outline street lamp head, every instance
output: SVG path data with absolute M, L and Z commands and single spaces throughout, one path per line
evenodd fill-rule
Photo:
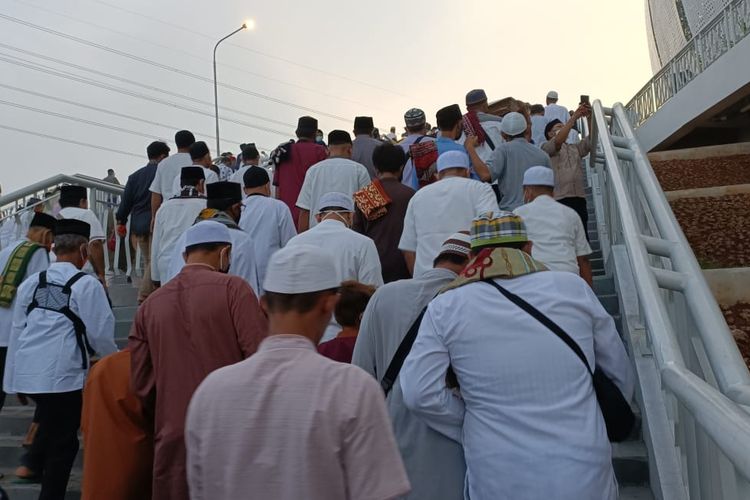
M 252 19 L 247 19 L 243 22 L 242 27 L 245 29 L 249 30 L 253 30 L 255 27 L 255 21 Z

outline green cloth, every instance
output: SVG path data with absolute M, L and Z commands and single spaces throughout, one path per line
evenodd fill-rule
M 11 254 L 0 278 L 0 307 L 10 308 L 18 287 L 25 277 L 28 265 L 34 253 L 38 250 L 43 248 L 42 246 L 32 242 L 24 241 L 15 248 Z

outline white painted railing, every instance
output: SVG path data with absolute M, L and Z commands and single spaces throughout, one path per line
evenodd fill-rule
M 59 197 L 59 186 L 66 184 L 73 184 L 83 186 L 89 189 L 89 208 L 94 212 L 104 228 L 104 235 L 110 235 L 114 230 L 114 213 L 124 190 L 123 186 L 112 184 L 102 180 L 80 174 L 72 175 L 59 174 L 21 189 L 0 197 L 0 226 L 12 218 L 17 225 L 22 226 L 21 222 L 36 205 L 42 204 L 48 213 L 55 214 L 59 208 L 57 204 Z M 121 238 L 115 237 L 115 252 L 111 260 L 105 244 L 105 269 L 112 274 L 121 274 L 118 265 L 123 247 L 127 264 L 126 276 L 132 276 L 134 271 L 129 244 L 121 245 Z M 140 270 L 143 260 L 138 248 L 136 256 L 136 270 Z M 29 204 L 30 198 L 39 198 L 40 202 L 33 204 Z M 126 227 L 130 235 L 130 221 Z M 123 241 L 129 241 L 127 237 Z
M 750 33 L 750 0 L 734 0 L 729 4 L 710 22 L 688 42 L 686 46 L 653 77 L 633 98 L 626 106 L 631 120 L 636 127 L 653 115 L 672 97 L 720 57 Z
M 750 492 L 750 416 L 743 407 L 750 405 L 750 375 L 717 304 L 710 291 L 692 251 L 669 206 L 646 156 L 638 144 L 624 108 L 618 103 L 611 109 L 603 108 L 598 100 L 593 104 L 592 154 L 587 162 L 591 170 L 603 253 L 606 263 L 614 246 L 626 248 L 637 293 L 637 309 L 644 325 L 661 383 L 661 388 L 674 450 L 682 467 L 682 476 L 690 499 L 749 499 Z

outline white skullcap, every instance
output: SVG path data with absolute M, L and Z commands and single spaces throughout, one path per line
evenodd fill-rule
M 533 166 L 526 170 L 523 179 L 523 186 L 544 186 L 553 187 L 555 186 L 554 175 L 554 171 L 550 168 L 543 166 Z
M 558 99 L 558 94 L 556 91 L 552 90 L 548 92 L 547 97 L 549 99 Z
M 214 221 L 206 220 L 197 223 L 189 228 L 186 233 L 185 244 L 186 248 L 194 245 L 210 243 L 226 243 L 231 244 L 232 241 L 229 230 L 224 224 Z
M 521 113 L 515 112 L 510 112 L 503 117 L 501 124 L 501 131 L 510 136 L 516 136 L 524 133 L 528 125 L 525 117 Z
M 440 172 L 446 169 L 453 168 L 459 168 L 470 169 L 470 160 L 468 155 L 462 151 L 452 150 L 443 153 L 438 157 L 437 164 L 437 171 Z
M 330 192 L 322 195 L 319 200 L 318 205 L 318 213 L 320 213 L 321 209 L 332 207 L 340 207 L 346 211 L 353 212 L 354 208 L 352 197 L 340 192 Z
M 340 285 L 333 257 L 317 246 L 302 244 L 292 244 L 280 249 L 272 255 L 269 261 L 263 287 L 265 291 L 284 294 L 297 294 L 315 292 L 339 287 Z

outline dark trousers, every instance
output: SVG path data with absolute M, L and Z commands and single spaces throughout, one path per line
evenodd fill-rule
M 7 354 L 7 347 L 0 347 L 0 411 L 2 410 L 5 401 L 6 395 L 3 391 L 3 380 L 6 360 Z
M 590 241 L 588 226 L 588 219 L 587 200 L 583 197 L 566 197 L 568 198 L 557 199 L 558 202 L 576 211 L 582 221 L 587 240 Z
M 71 470 L 79 448 L 78 431 L 80 426 L 82 403 L 82 390 L 63 393 L 35 394 L 30 396 L 36 403 L 36 418 L 39 424 L 37 434 L 26 458 L 29 462 L 42 477 L 42 487 L 39 500 L 60 500 L 64 499 Z

